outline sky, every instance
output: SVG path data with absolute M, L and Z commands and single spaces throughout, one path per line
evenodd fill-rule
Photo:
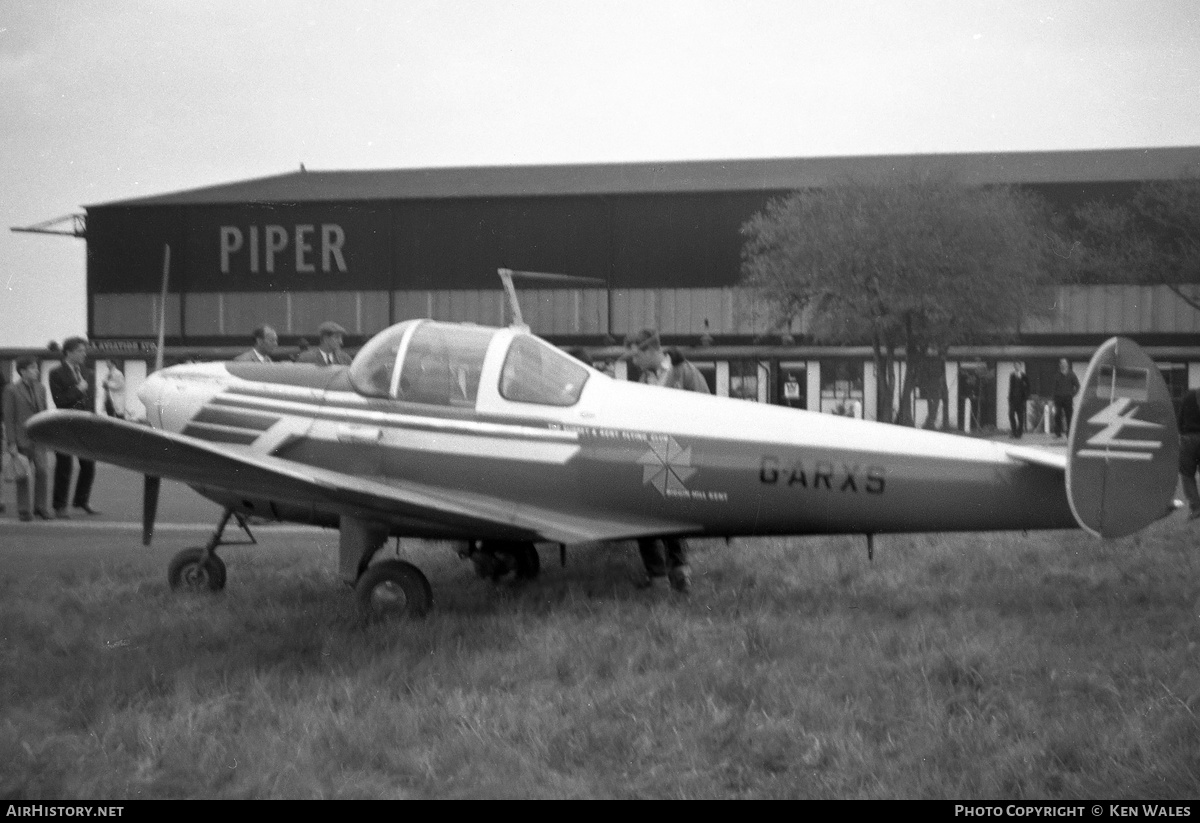
M 289 172 L 303 164 L 310 170 L 1093 149 L 1200 145 L 1200 4 L 1193 0 L 837 0 L 255 0 L 0 0 L 0 346 L 38 346 L 86 331 L 84 240 L 7 231 L 83 211 L 89 205 Z

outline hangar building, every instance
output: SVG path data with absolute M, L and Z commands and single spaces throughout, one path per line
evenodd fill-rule
M 810 408 L 873 415 L 874 382 L 869 350 L 811 346 L 802 328 L 768 329 L 752 294 L 739 287 L 742 225 L 771 199 L 799 189 L 930 172 L 951 174 L 966 184 L 1007 184 L 1029 188 L 1059 209 L 1090 200 L 1129 197 L 1143 181 L 1178 179 L 1200 168 L 1200 146 L 1138 150 L 810 158 L 619 164 L 296 172 L 86 207 L 88 334 L 99 348 L 135 359 L 156 336 L 165 246 L 171 247 L 165 333 L 170 350 L 215 358 L 245 349 L 251 329 L 265 322 L 276 327 L 285 346 L 313 336 L 320 322 L 333 319 L 348 329 L 351 348 L 390 324 L 416 316 L 494 324 L 507 322 L 497 268 L 595 277 L 594 287 L 520 290 L 524 319 L 535 332 L 560 345 L 584 347 L 596 356 L 642 326 L 659 327 L 666 342 L 685 346 L 719 393 Z M 1081 369 L 1095 344 L 1118 332 L 1151 346 L 1177 393 L 1200 382 L 1200 312 L 1170 289 L 1131 287 L 1061 288 L 1048 295 L 1054 315 L 1031 324 L 1014 346 L 964 349 L 947 373 L 952 399 L 948 423 L 961 427 L 996 424 L 1011 359 L 1024 359 L 1035 383 L 1052 375 L 1057 357 L 1066 355 Z

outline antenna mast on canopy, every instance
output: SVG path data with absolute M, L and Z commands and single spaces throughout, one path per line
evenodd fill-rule
M 509 307 L 513 320 L 512 324 L 528 331 L 529 327 L 524 322 L 515 289 L 514 278 L 538 281 L 559 285 L 607 285 L 603 279 L 590 277 L 552 273 L 513 270 L 507 268 L 499 268 L 497 272 L 503 284 Z

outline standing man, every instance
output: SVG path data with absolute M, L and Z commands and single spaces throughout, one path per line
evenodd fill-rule
M 1053 391 L 1053 404 L 1054 408 L 1053 429 L 1055 438 L 1065 435 L 1069 435 L 1073 414 L 1073 401 L 1080 388 L 1078 379 L 1070 368 L 1068 360 L 1064 358 L 1059 360 L 1059 373 L 1055 375 Z
M 343 327 L 333 321 L 326 321 L 319 326 L 318 331 L 320 339 L 318 347 L 305 350 L 297 358 L 296 363 L 308 363 L 318 365 L 347 365 L 351 364 L 351 358 L 342 348 L 345 331 Z
M 7 388 L 8 382 L 2 370 L 0 370 L 0 475 L 3 475 L 3 464 L 8 450 L 4 448 L 3 431 L 3 404 L 2 399 L 4 394 L 4 390 Z M 0 514 L 6 513 L 6 506 L 0 497 Z
M 253 347 L 233 358 L 235 362 L 248 362 L 269 363 L 273 362 L 273 357 L 278 345 L 278 338 L 276 330 L 268 325 L 262 325 L 253 331 Z
M 1028 376 L 1023 369 L 1023 364 L 1019 362 L 1014 362 L 1014 371 L 1010 376 L 1008 393 L 1009 417 L 1011 437 L 1020 439 L 1023 435 L 1025 430 L 1026 412 L 1026 405 L 1030 395 L 1030 384 Z
M 15 471 L 20 460 L 27 461 L 28 470 L 34 474 L 34 482 L 32 502 L 29 495 L 29 472 L 19 473 L 16 482 L 17 507 L 20 520 L 28 522 L 35 516 L 45 520 L 53 519 L 45 508 L 48 485 L 48 463 L 46 450 L 33 442 L 25 431 L 27 419 L 48 408 L 45 386 L 40 383 L 38 362 L 33 356 L 23 356 L 16 361 L 18 379 L 5 387 L 0 405 L 3 410 L 3 447 Z
M 627 355 L 641 372 L 641 383 L 709 394 L 710 390 L 704 377 L 696 367 L 676 351 L 669 357 L 662 349 L 658 332 L 653 329 L 644 329 L 634 337 Z M 683 594 L 691 590 L 691 575 L 687 557 L 687 546 L 684 538 L 664 537 L 660 540 L 652 538 L 638 539 L 639 550 L 647 575 L 646 588 L 659 589 L 670 588 Z
M 1200 389 L 1192 389 L 1185 395 L 1179 413 L 1180 452 L 1179 459 L 1179 472 L 1184 493 L 1189 505 L 1189 520 L 1200 518 L 1200 490 L 1197 485 L 1196 473 L 1200 466 Z
M 95 383 L 93 371 L 85 367 L 87 341 L 80 337 L 71 337 L 64 341 L 62 348 L 64 363 L 51 371 L 49 376 L 50 392 L 56 406 L 59 410 L 95 411 Z M 53 504 L 56 516 L 61 519 L 70 519 L 66 505 L 71 485 L 74 457 L 66 453 L 56 453 L 53 492 Z M 79 469 L 73 500 L 73 507 L 90 515 L 99 514 L 89 504 L 91 490 L 95 474 L 95 462 L 79 457 Z

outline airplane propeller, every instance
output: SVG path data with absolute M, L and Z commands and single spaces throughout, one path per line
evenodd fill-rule
M 144 546 L 150 546 L 153 536 L 161 482 L 161 478 L 156 476 L 144 475 L 143 482 L 143 505 L 142 538 Z
M 157 476 L 143 475 L 143 503 L 142 536 L 143 546 L 149 546 L 152 542 L 162 479 Z M 165 244 L 158 324 L 158 334 L 155 364 L 155 371 L 162 370 L 164 363 L 165 330 L 170 258 L 170 245 Z

